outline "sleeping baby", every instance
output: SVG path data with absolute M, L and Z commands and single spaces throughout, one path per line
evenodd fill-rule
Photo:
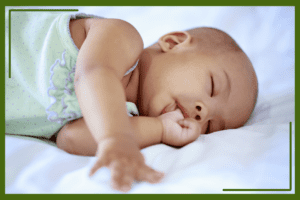
M 6 133 L 54 139 L 60 149 L 73 154 L 91 156 L 96 156 L 97 160 L 91 170 L 90 176 L 102 167 L 108 167 L 111 172 L 111 183 L 113 188 L 125 192 L 130 190 L 133 181 L 159 182 L 163 178 L 163 174 L 146 165 L 140 149 L 156 144 L 162 143 L 172 146 L 181 147 L 194 141 L 202 134 L 206 134 L 221 130 L 241 127 L 249 118 L 254 108 L 257 97 L 258 84 L 255 72 L 249 58 L 229 35 L 218 29 L 205 27 L 191 29 L 186 31 L 175 31 L 161 36 L 158 42 L 143 50 L 143 41 L 137 30 L 130 24 L 122 20 L 101 18 L 93 15 L 77 14 L 63 14 L 55 12 L 13 12 L 11 31 L 11 78 L 6 78 Z

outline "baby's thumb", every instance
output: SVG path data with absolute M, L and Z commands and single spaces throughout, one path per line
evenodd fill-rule
M 177 121 L 176 122 L 179 120 L 184 119 L 184 117 L 180 110 L 181 109 L 176 109 L 176 110 L 169 112 L 166 113 L 161 115 L 160 118 L 165 119 L 169 119 L 173 121 Z
M 177 109 L 171 112 L 169 112 L 170 116 L 175 120 L 177 121 L 185 119 L 184 118 L 184 117 L 180 109 L 178 107 Z

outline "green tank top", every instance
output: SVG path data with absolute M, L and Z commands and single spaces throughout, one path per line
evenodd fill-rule
M 6 76 L 5 81 L 5 113 L 6 133 L 24 135 L 41 136 L 49 138 L 68 122 L 75 119 L 82 117 L 81 112 L 74 88 L 74 79 L 77 56 L 79 51 L 71 37 L 69 29 L 69 23 L 71 19 L 93 17 L 102 18 L 94 15 L 49 12 L 12 12 L 11 19 L 11 78 L 8 78 L 8 66 L 6 61 L 5 72 Z M 128 115 L 138 115 L 138 111 L 134 103 L 126 102 Z M 131 72 L 136 67 L 136 63 L 125 75 Z

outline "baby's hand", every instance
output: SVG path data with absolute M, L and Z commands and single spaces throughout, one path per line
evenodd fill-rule
M 159 116 L 158 118 L 162 121 L 163 127 L 163 131 L 162 142 L 173 146 L 183 146 L 197 139 L 199 136 L 201 132 L 201 128 L 199 124 L 195 119 L 189 118 L 185 118 L 179 109 L 174 110 L 176 111 L 169 112 Z
M 90 172 L 90 177 L 99 169 L 104 166 L 108 167 L 111 171 L 111 183 L 113 188 L 121 191 L 125 192 L 129 191 L 134 180 L 140 181 L 144 181 L 152 183 L 156 183 L 160 181 L 163 177 L 163 173 L 156 171 L 149 167 L 145 163 L 144 158 L 140 151 L 138 146 L 131 136 L 127 135 L 120 135 L 107 138 L 101 141 L 98 145 L 97 155 L 98 159 L 94 165 Z

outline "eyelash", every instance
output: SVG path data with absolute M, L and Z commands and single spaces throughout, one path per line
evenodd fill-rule
M 211 82 L 212 86 L 211 97 L 213 96 L 214 92 L 214 83 L 212 75 L 211 77 Z

